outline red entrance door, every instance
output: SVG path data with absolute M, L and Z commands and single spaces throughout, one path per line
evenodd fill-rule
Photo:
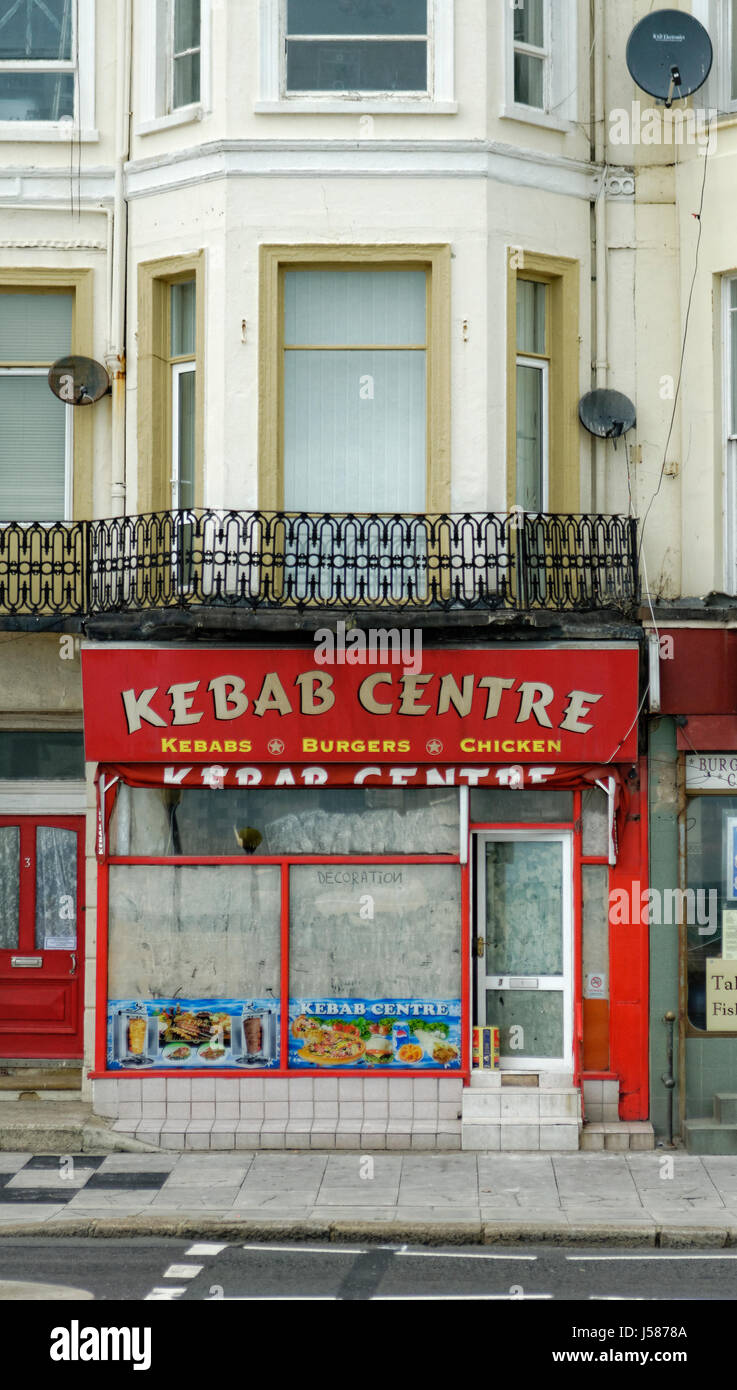
M 0 1056 L 7 1058 L 74 1058 L 83 1056 L 82 1026 L 84 955 L 83 914 L 84 818 L 0 816 Z

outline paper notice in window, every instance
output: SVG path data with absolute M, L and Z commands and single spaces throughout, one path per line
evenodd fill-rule
M 72 952 L 76 950 L 76 936 L 45 936 L 43 950 L 69 951 Z
M 723 909 L 722 916 L 722 959 L 737 959 L 737 909 Z

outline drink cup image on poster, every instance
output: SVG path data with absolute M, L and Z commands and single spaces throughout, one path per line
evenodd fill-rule
M 737 1032 L 737 961 L 726 961 L 721 957 L 709 957 L 706 961 L 706 1031 L 725 1032 Z
M 153 1001 L 111 1000 L 108 1005 L 107 1054 L 108 1069 L 204 1069 L 216 1067 L 226 1069 L 275 1068 L 279 1059 L 279 1011 L 277 1001 L 270 999 L 233 1000 L 227 999 L 161 999 Z
M 324 997 L 317 999 L 291 999 L 289 1005 L 289 1068 L 340 1067 L 455 1070 L 461 1066 L 460 1000 L 354 999 Z

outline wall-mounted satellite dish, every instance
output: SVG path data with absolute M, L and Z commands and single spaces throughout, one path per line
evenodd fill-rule
M 636 424 L 636 408 L 625 394 L 609 389 L 595 389 L 583 396 L 579 404 L 579 418 L 588 432 L 601 438 L 609 438 L 615 441 Z
M 54 394 L 66 404 L 77 406 L 91 405 L 110 391 L 110 379 L 104 366 L 94 360 L 81 356 L 74 355 L 58 359 L 49 370 L 48 377 L 49 386 Z
M 626 61 L 630 74 L 637 85 L 650 95 L 662 101 L 668 109 L 673 101 L 685 98 L 700 88 L 707 80 L 713 61 L 713 49 L 710 37 L 703 25 L 690 14 L 672 9 L 663 9 L 649 14 L 636 25 L 629 37 L 626 53 Z

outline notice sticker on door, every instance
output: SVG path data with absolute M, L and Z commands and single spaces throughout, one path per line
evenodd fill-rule
M 44 939 L 44 950 L 68 951 L 72 952 L 76 951 L 76 936 L 46 936 Z
M 607 984 L 606 975 L 601 973 L 592 973 L 585 976 L 583 993 L 585 999 L 605 999 L 608 997 L 607 992 Z

